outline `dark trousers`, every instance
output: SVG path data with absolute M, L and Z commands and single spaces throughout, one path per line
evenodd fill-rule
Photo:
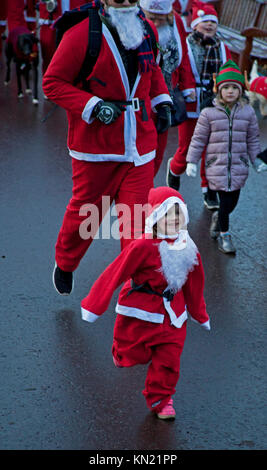
M 220 200 L 219 217 L 219 221 L 220 231 L 223 232 L 227 232 L 229 229 L 229 215 L 235 208 L 238 202 L 239 197 L 240 193 L 240 190 L 241 189 L 229 192 L 222 191 L 218 191 L 219 198 Z

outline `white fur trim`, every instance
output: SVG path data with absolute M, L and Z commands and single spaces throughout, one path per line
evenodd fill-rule
M 82 307 L 81 308 L 82 319 L 91 323 L 95 321 L 99 318 L 99 315 L 97 315 L 87 310 Z
M 156 112 L 157 112 L 155 107 L 159 104 L 165 102 L 172 103 L 172 99 L 171 99 L 170 95 L 166 94 L 162 94 L 155 97 L 151 100 L 151 106 L 153 111 Z
M 90 162 L 101 162 L 105 161 L 124 162 L 133 162 L 135 166 L 140 166 L 145 164 L 149 162 L 155 158 L 155 150 L 152 151 L 146 154 L 141 155 L 137 155 L 121 154 L 123 155 L 117 154 L 95 154 L 80 152 L 70 149 L 69 148 L 69 153 L 71 157 L 79 160 Z
M 198 24 L 202 22 L 211 21 L 216 22 L 218 25 L 218 17 L 214 15 L 204 15 L 200 16 L 191 22 L 191 28 L 193 28 Z
M 159 313 L 152 313 L 138 308 L 126 306 L 121 305 L 117 303 L 115 311 L 120 314 L 123 315 L 136 318 L 141 320 L 148 321 L 154 323 L 163 323 L 164 319 L 164 315 Z
M 103 101 L 103 99 L 96 97 L 98 96 L 93 96 L 87 103 L 84 108 L 82 114 L 82 118 L 85 122 L 89 124 L 93 122 L 95 118 L 91 118 L 91 115 L 94 108 L 99 101 Z
M 182 314 L 177 317 L 174 311 L 171 306 L 170 302 L 165 298 L 163 298 L 165 308 L 168 313 L 170 318 L 171 324 L 177 328 L 181 328 L 185 321 L 187 320 L 188 316 L 186 309 Z
M 201 323 L 196 320 L 192 317 L 191 316 L 191 320 L 196 323 L 202 327 L 206 330 L 210 331 L 211 330 L 210 321 L 210 320 L 207 321 L 203 323 Z
M 159 221 L 168 211 L 175 203 L 178 203 L 183 213 L 185 220 L 185 225 L 187 225 L 189 221 L 189 219 L 187 207 L 185 203 L 179 198 L 174 196 L 172 196 L 163 201 L 163 203 L 159 206 L 155 208 L 151 214 L 147 217 L 146 222 L 145 233 L 152 233 L 153 229 L 153 225 Z

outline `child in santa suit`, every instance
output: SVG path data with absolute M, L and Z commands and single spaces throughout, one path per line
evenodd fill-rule
M 190 237 L 187 230 L 188 214 L 184 201 L 178 192 L 166 186 L 150 189 L 148 204 L 149 210 L 144 234 L 138 239 L 132 241 L 106 269 L 94 284 L 86 298 L 81 301 L 82 318 L 89 322 L 94 322 L 107 310 L 115 289 L 124 283 L 120 292 L 116 308 L 117 316 L 115 324 L 112 351 L 114 364 L 118 367 L 127 367 L 150 362 L 143 392 L 149 409 L 162 419 L 175 419 L 172 397 L 179 377 L 180 357 L 184 346 L 188 314 L 205 329 L 210 330 L 210 324 L 203 295 L 204 283 L 204 275 L 201 257 L 195 244 Z
M 187 104 L 187 111 L 188 119 L 179 126 L 179 145 L 175 154 L 168 162 L 167 175 L 167 179 L 168 185 L 178 190 L 180 186 L 180 176 L 186 169 L 186 157 L 188 149 L 200 111 L 205 89 L 212 90 L 213 82 L 213 73 L 217 74 L 221 65 L 231 58 L 230 52 L 226 45 L 219 38 L 216 33 L 218 25 L 218 16 L 214 7 L 208 3 L 204 3 L 196 0 L 193 4 L 193 9 L 191 26 L 193 30 L 186 39 L 191 67 L 196 83 L 197 97 L 196 101 Z M 201 170 L 201 185 L 204 196 L 204 204 L 210 209 L 218 209 L 217 195 L 208 189 L 208 183 L 205 175 L 204 156 L 203 156 Z

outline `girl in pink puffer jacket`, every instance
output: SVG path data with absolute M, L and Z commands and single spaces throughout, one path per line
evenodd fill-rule
M 245 97 L 242 96 L 245 88 L 245 80 L 239 68 L 233 61 L 229 60 L 222 65 L 216 78 L 217 95 L 214 101 L 214 107 L 204 108 L 199 117 L 189 148 L 187 156 L 187 167 L 186 172 L 188 176 L 196 176 L 197 170 L 197 164 L 205 147 L 206 147 L 206 175 L 210 189 L 218 191 L 220 202 L 220 209 L 213 213 L 210 234 L 213 239 L 218 239 L 218 248 L 225 253 L 236 253 L 229 231 L 229 215 L 237 205 L 241 189 L 244 185 L 248 176 L 249 166 L 249 159 L 253 166 L 257 156 L 261 151 L 259 139 L 259 129 L 256 115 L 254 110 Z

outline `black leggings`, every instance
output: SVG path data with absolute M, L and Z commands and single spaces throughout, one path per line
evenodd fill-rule
M 219 217 L 219 221 L 220 231 L 223 232 L 227 232 L 229 229 L 229 215 L 235 208 L 238 202 L 239 197 L 240 193 L 240 190 L 241 189 L 229 192 L 222 191 L 218 191 L 219 198 L 220 200 Z

